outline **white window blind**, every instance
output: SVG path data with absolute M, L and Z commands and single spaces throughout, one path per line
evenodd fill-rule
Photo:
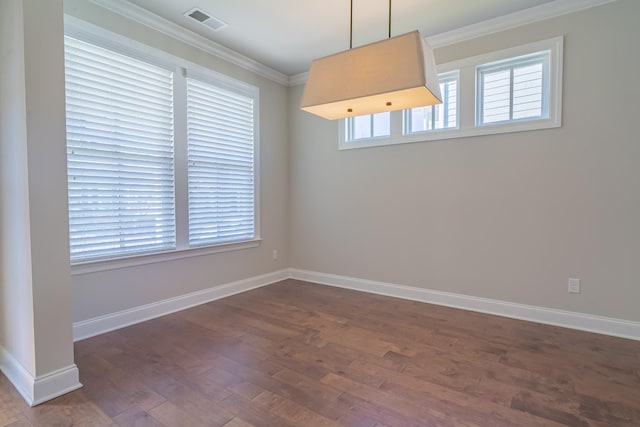
M 458 125 L 458 94 L 457 90 L 459 77 L 459 73 L 456 71 L 439 75 L 439 84 L 443 103 L 437 105 L 413 108 L 409 110 L 405 110 L 405 134 L 409 134 L 435 130 L 456 128 Z
M 134 59 L 69 37 L 65 37 L 65 54 L 69 215 L 71 260 L 76 261 L 111 258 L 175 248 L 173 136 L 173 77 L 170 71 Z
M 254 106 L 255 101 L 253 97 L 221 88 L 192 78 L 187 79 L 188 180 L 189 212 L 189 246 L 198 246 L 253 239 L 255 235 Z
M 543 52 L 494 63 L 478 66 L 478 124 L 502 123 L 512 121 L 531 120 L 548 118 L 549 90 L 549 52 Z

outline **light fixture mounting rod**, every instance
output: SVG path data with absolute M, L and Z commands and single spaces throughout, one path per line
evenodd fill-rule
M 388 19 L 388 38 L 391 38 L 391 17 L 392 9 L 391 0 L 389 0 L 389 4 Z
M 352 49 L 353 41 L 353 0 L 351 0 L 350 5 L 350 43 L 349 48 Z

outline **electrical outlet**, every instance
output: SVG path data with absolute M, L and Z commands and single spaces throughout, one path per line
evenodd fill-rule
M 277 249 L 273 249 L 272 253 L 272 257 L 274 261 L 277 260 L 278 260 L 279 254 L 278 255 L 278 251 Z
M 569 278 L 568 281 L 568 292 L 570 293 L 577 294 L 581 293 L 581 284 L 580 279 L 574 278 Z

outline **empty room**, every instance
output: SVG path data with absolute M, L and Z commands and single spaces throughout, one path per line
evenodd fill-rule
M 351 427 L 486 426 L 640 426 L 640 127 L 636 125 L 640 111 L 640 2 L 636 0 L 235 0 L 0 0 L 0 427 L 100 426 Z

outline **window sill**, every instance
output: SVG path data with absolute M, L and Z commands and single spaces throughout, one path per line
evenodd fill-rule
M 444 140 L 449 139 L 491 135 L 516 132 L 556 128 L 561 127 L 561 123 L 559 118 L 555 119 L 546 119 L 527 121 L 496 124 L 488 124 L 464 129 L 458 128 L 437 130 L 411 134 L 395 137 L 363 139 L 347 142 L 339 141 L 339 150 L 346 150 L 400 144 Z
M 166 252 L 138 255 L 114 259 L 79 262 L 71 265 L 71 275 L 74 276 L 99 272 L 139 266 L 207 255 L 218 253 L 234 251 L 258 247 L 263 239 L 257 238 L 252 240 L 222 244 L 214 246 L 172 250 Z

